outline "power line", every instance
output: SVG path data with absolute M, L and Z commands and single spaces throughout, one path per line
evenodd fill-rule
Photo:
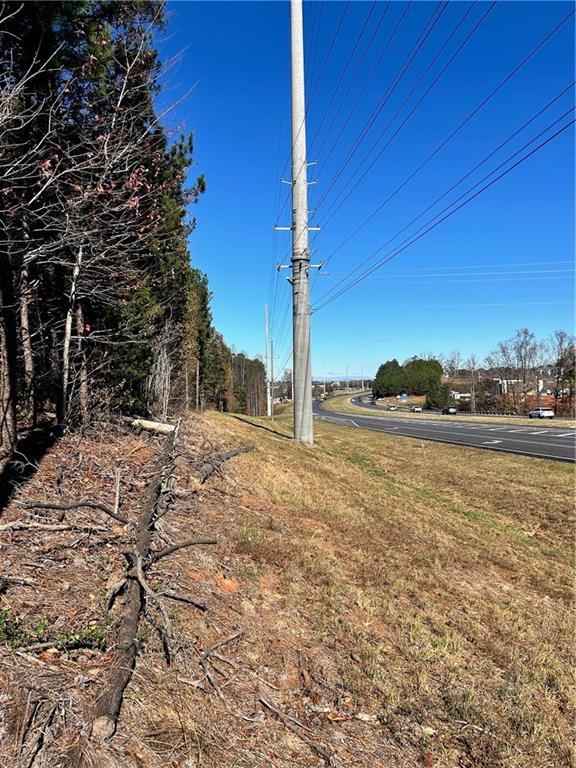
M 352 194 L 381 157 L 402 129 L 415 113 L 436 85 L 469 42 L 496 5 L 496 0 L 494 0 L 470 31 L 456 50 L 433 80 L 430 85 L 415 104 L 390 138 L 373 159 L 350 190 L 349 185 L 371 154 L 377 147 L 379 143 L 418 87 L 441 55 L 471 11 L 474 6 L 470 6 L 416 83 L 412 88 L 400 106 L 376 139 L 347 183 L 325 213 L 327 219 L 323 221 L 323 226 L 333 219 L 336 213 L 342 206 L 348 197 Z M 340 203 L 337 201 L 343 197 Z
M 320 206 L 351 159 L 354 155 L 386 104 L 396 89 L 430 34 L 447 8 L 447 3 L 439 2 L 398 70 L 389 85 L 387 90 L 365 124 L 364 127 L 333 177 L 317 206 Z M 391 35 L 368 81 L 372 78 L 381 60 L 388 49 L 403 21 L 412 3 L 410 2 L 406 6 Z
M 422 304 L 418 303 L 418 308 L 459 308 L 498 307 L 527 306 L 543 306 L 572 305 L 571 301 L 539 301 L 537 302 L 514 302 L 478 303 L 452 304 Z M 389 304 L 388 307 L 413 307 L 416 303 L 399 303 L 397 304 Z
M 574 262 L 569 260 L 547 261 L 516 262 L 507 264 L 498 263 L 492 264 L 466 265 L 458 265 L 458 269 L 463 270 L 501 268 L 515 267 L 559 265 L 573 264 Z M 454 270 L 454 266 L 439 266 L 435 267 L 429 267 L 407 268 L 400 272 L 388 272 L 387 275 L 409 275 L 415 273 L 419 273 L 423 270 L 426 272 L 437 272 Z
M 460 285 L 472 283 L 512 282 L 527 282 L 535 280 L 541 281 L 560 280 L 566 280 L 565 275 L 568 273 L 573 275 L 576 274 L 573 270 L 563 270 L 563 275 L 557 274 L 552 276 L 540 275 L 535 276 L 493 277 L 484 277 L 480 275 L 468 276 L 459 276 L 463 279 L 452 279 L 452 275 L 448 275 L 442 280 L 442 284 L 460 284 Z M 423 285 L 426 284 L 431 285 L 440 283 L 439 279 L 433 280 L 420 277 L 417 277 L 410 281 L 410 285 L 417 284 Z M 373 277 L 381 277 L 377 275 Z M 382 277 L 388 277 L 387 275 Z
M 378 22 L 373 31 L 372 35 L 364 52 L 352 77 L 345 93 L 326 133 L 322 143 L 317 153 L 320 156 L 333 127 L 340 114 L 342 108 L 346 102 L 359 73 L 361 70 L 367 55 L 371 47 L 386 16 L 392 0 L 388 0 Z M 344 127 L 345 128 L 350 118 L 361 99 L 365 90 L 378 67 L 378 66 L 384 55 L 385 50 L 381 55 L 371 76 L 366 83 L 362 92 L 357 98 L 355 103 L 352 108 Z
M 400 67 L 397 71 L 384 94 L 371 114 L 360 133 L 357 137 L 327 186 L 319 202 L 318 207 L 322 204 L 359 148 L 391 97 L 423 46 L 425 42 L 447 8 L 448 3 L 439 3 L 434 10 Z M 404 17 L 403 15 L 398 24 L 399 25 Z
M 573 125 L 576 121 L 572 119 L 561 128 L 485 185 L 437 221 L 428 226 L 415 236 L 408 237 L 403 243 L 381 259 L 372 267 L 356 278 L 352 282 L 345 286 L 333 296 L 315 307 L 313 311 L 317 311 L 327 305 L 365 279 L 375 271 L 405 250 L 473 200 L 531 157 Z M 379 253 L 386 246 L 382 246 L 371 254 L 370 259 Z
M 367 79 L 362 90 L 356 100 L 350 113 L 344 122 L 338 135 L 333 143 L 331 148 L 323 162 L 327 164 L 335 148 L 339 145 L 341 137 L 357 107 L 360 103 L 370 83 L 378 70 L 383 59 L 390 47 L 409 10 L 412 5 L 412 0 L 405 5 L 403 11 L 381 52 L 379 57 L 374 66 L 371 73 Z M 386 15 L 387 7 L 383 16 Z
M 387 246 L 400 235 L 457 187 L 500 150 L 536 119 L 540 116 L 572 88 L 573 83 L 562 91 L 560 94 L 550 101 L 528 120 L 510 136 L 487 155 L 469 171 L 425 208 L 422 210 L 391 238 L 385 243 L 383 247 Z M 513 154 L 506 162 L 522 151 L 558 122 L 569 114 L 572 110 L 568 110 L 543 131 Z M 362 261 L 349 275 L 353 274 L 357 271 L 371 259 L 367 258 Z M 484 177 L 479 183 L 483 181 L 496 171 L 492 171 L 488 176 Z M 327 263 L 336 251 L 335 251 L 327 258 L 325 263 Z M 497 170 L 502 166 L 498 166 Z
M 310 143 L 309 150 L 312 148 L 323 125 L 345 76 L 352 61 L 372 15 L 377 4 L 377 0 L 373 0 L 361 30 L 357 37 L 353 46 L 330 99 L 325 109 L 319 124 Z
M 546 133 L 560 121 L 573 111 L 568 110 L 510 156 L 447 206 L 441 211 L 433 216 L 429 223 L 447 211 L 464 197 L 489 178 Z M 471 173 L 468 173 L 458 182 L 429 205 L 418 214 L 406 225 L 398 231 L 385 243 L 376 251 L 379 252 L 389 245 L 416 221 L 420 218 L 441 199 L 442 199 L 464 179 L 468 177 Z M 320 300 L 329 295 L 337 289 L 339 285 L 343 284 L 364 266 L 370 262 L 375 254 L 371 254 L 352 270 L 346 277 L 341 280 L 321 297 Z M 478 168 L 495 152 L 492 152 L 482 161 L 474 167 Z M 411 238 L 421 230 L 417 229 L 416 233 L 412 233 Z M 503 146 L 508 142 L 506 141 L 499 146 Z M 517 131 L 512 135 L 514 136 L 519 132 Z
M 436 281 L 462 277 L 469 281 L 481 280 L 487 277 L 491 278 L 495 276 L 504 279 L 511 279 L 507 276 L 514 275 L 528 276 L 531 275 L 539 275 L 537 276 L 552 274 L 557 275 L 570 273 L 574 275 L 575 271 L 573 267 L 572 269 L 550 269 L 528 270 L 517 270 L 497 272 L 484 272 L 480 273 L 468 272 L 445 272 L 441 273 L 425 272 L 408 273 L 396 272 L 388 272 L 384 275 L 375 275 L 373 279 L 377 278 L 388 279 L 398 278 L 404 280 L 408 277 L 412 281 L 433 278 L 432 281 Z M 559 279 L 557 278 L 546 278 L 549 279 Z
M 388 0 L 385 8 L 377 24 L 365 50 L 361 60 L 351 80 L 343 100 L 332 121 L 325 136 L 319 151 L 320 154 L 325 143 L 339 114 L 341 109 L 360 70 L 368 52 L 388 11 L 391 0 Z M 376 72 L 386 52 L 409 9 L 412 4 L 412 0 L 410 0 L 389 39 L 373 69 L 371 74 L 352 108 L 345 123 L 336 140 L 336 145 L 342 133 L 360 102 L 365 91 Z M 290 198 L 290 192 L 288 192 L 276 219 L 277 224 Z M 289 254 L 289 250 L 285 247 L 285 259 Z M 307 114 L 312 100 L 310 100 L 306 109 Z M 317 138 L 315 134 L 313 141 Z M 323 8 L 323 2 L 320 7 Z
M 565 23 L 575 14 L 574 9 L 519 63 L 482 101 L 427 157 L 360 225 L 335 249 L 331 252 L 324 262 L 325 264 L 338 252 L 370 221 L 431 161 L 472 119 L 510 80 L 520 69 L 528 63 L 532 58 Z

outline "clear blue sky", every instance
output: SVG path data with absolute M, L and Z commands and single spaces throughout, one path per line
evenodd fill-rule
M 313 221 L 325 226 L 314 240 L 314 262 L 325 260 L 410 175 L 575 6 L 562 2 L 498 2 L 355 189 L 360 174 L 389 140 L 489 7 L 489 3 L 404 3 L 304 2 L 309 158 L 319 163 L 309 170 L 318 183 L 310 189 L 310 208 L 319 207 Z M 372 374 L 383 360 L 428 352 L 474 352 L 481 357 L 524 325 L 543 338 L 559 327 L 574 332 L 574 133 L 571 127 L 463 208 L 346 293 L 312 315 L 313 375 Z M 207 191 L 194 211 L 199 225 L 189 241 L 193 264 L 209 274 L 214 322 L 230 345 L 251 355 L 262 354 L 264 303 L 271 305 L 277 367 L 290 362 L 291 317 L 285 271 L 274 289 L 273 262 L 289 258 L 289 235 L 273 233 L 273 224 L 289 225 L 290 204 L 279 214 L 290 187 L 280 184 L 280 175 L 290 178 L 289 4 L 285 2 L 173 2 L 168 5 L 169 23 L 158 44 L 163 62 L 171 61 L 162 102 L 177 100 L 193 88 L 167 120 L 170 126 L 195 132 L 195 170 L 206 174 Z M 573 16 L 400 192 L 328 261 L 325 277 L 314 279 L 312 304 L 318 306 L 330 290 L 567 87 L 574 79 L 574 23 Z M 382 257 L 567 112 L 574 104 L 573 88 L 567 92 L 434 207 L 381 252 Z M 333 178 L 386 93 L 390 96 L 332 188 Z M 569 113 L 499 171 L 503 170 L 572 120 Z M 431 31 L 404 71 L 422 31 Z M 392 41 L 376 66 L 393 31 Z

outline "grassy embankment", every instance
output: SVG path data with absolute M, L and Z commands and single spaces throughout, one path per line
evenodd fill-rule
M 289 413 L 272 422 L 260 420 L 261 430 L 219 413 L 207 416 L 215 430 L 231 442 L 251 442 L 257 448 L 236 465 L 239 478 L 253 494 L 233 535 L 246 573 L 252 572 L 282 600 L 282 611 L 269 621 L 298 628 L 298 642 L 314 650 L 326 684 L 331 683 L 358 706 L 377 715 L 376 732 L 382 744 L 402 748 L 406 766 L 419 754 L 423 764 L 446 767 L 456 765 L 516 768 L 572 765 L 569 692 L 573 629 L 570 616 L 573 515 L 573 467 L 564 464 L 351 430 L 324 422 L 316 425 L 317 443 L 312 449 L 296 445 L 273 432 L 289 433 Z
M 476 416 L 465 414 L 459 414 L 448 416 L 436 413 L 423 412 L 422 414 L 417 414 L 416 418 L 422 418 L 449 421 L 457 420 L 482 423 L 492 422 L 497 423 L 508 423 L 512 422 L 516 425 L 545 426 L 576 428 L 576 420 L 567 418 L 556 418 L 552 420 L 534 420 L 527 418 L 512 418 L 505 416 Z M 347 394 L 329 398 L 325 402 L 325 407 L 329 410 L 368 415 L 380 415 L 375 411 L 351 404 L 351 399 L 354 395 Z M 414 418 L 414 414 L 400 411 L 396 412 L 385 411 L 387 403 L 376 403 L 381 406 L 383 411 L 386 416 L 402 418 Z M 416 402 L 407 404 L 422 404 Z M 399 403 L 395 400 L 390 402 Z

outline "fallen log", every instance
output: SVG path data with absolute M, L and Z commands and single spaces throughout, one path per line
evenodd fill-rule
M 114 735 L 123 699 L 124 692 L 131 678 L 137 655 L 137 636 L 140 616 L 144 606 L 145 592 L 134 567 L 126 575 L 127 584 L 125 592 L 125 600 L 120 620 L 116 646 L 118 651 L 111 677 L 110 683 L 99 698 L 95 708 L 91 731 L 93 735 L 103 739 L 108 739 Z M 136 526 L 135 552 L 140 561 L 147 561 L 151 551 L 152 526 L 155 516 L 165 474 L 172 464 L 172 455 L 177 431 L 173 430 L 164 450 L 157 463 L 147 489 L 147 497 Z
M 171 435 L 176 429 L 175 425 L 138 418 L 127 417 L 123 417 L 123 422 L 130 424 L 133 428 L 151 432 L 156 434 Z

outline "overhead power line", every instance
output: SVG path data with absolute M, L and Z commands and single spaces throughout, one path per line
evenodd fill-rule
M 373 0 L 368 12 L 367 16 L 354 44 L 351 49 L 350 53 L 329 101 L 326 107 L 309 146 L 310 152 L 316 140 L 338 92 L 356 52 L 372 15 L 377 4 L 377 0 Z
M 328 128 L 321 145 L 317 151 L 318 156 L 322 155 L 323 148 L 342 109 L 347 100 L 365 61 L 367 55 L 378 33 L 390 6 L 392 0 L 388 0 L 380 17 L 377 24 L 375 26 L 370 39 L 351 79 Z M 368 86 L 371 78 L 374 74 L 384 54 L 382 52 L 376 67 L 364 87 L 362 93 L 358 96 L 349 116 L 344 124 L 345 127 L 358 104 L 361 100 L 364 91 Z
M 312 311 L 317 311 L 329 304 L 361 282 L 386 263 L 390 261 L 471 202 L 477 197 L 531 157 L 570 128 L 576 121 L 572 119 L 558 130 L 497 176 L 467 198 L 456 207 L 446 213 L 435 222 L 433 218 L 421 230 L 418 234 L 410 236 L 404 242 L 380 259 L 377 263 L 343 287 L 338 292 L 315 307 Z M 370 260 L 386 247 L 382 246 L 371 253 Z
M 434 10 L 400 67 L 396 72 L 382 97 L 366 122 L 364 126 L 345 156 L 324 192 L 322 197 L 318 204 L 318 208 L 332 189 L 372 128 L 379 116 L 414 61 L 432 31 L 448 7 L 446 3 L 439 3 Z M 403 15 L 397 25 L 401 23 Z
M 517 150 L 505 160 L 452 202 L 440 212 L 434 215 L 428 223 L 443 214 L 464 197 L 496 173 L 503 167 L 554 127 L 559 122 L 567 116 L 572 113 L 572 109 L 570 109 L 554 121 L 529 141 Z M 459 181 L 419 213 L 407 224 L 398 231 L 385 243 L 377 250 L 379 252 L 388 246 L 395 240 L 415 222 L 433 207 L 437 202 L 445 197 L 449 192 L 460 184 L 463 179 L 467 178 L 470 174 L 470 171 Z M 374 254 L 371 254 L 352 270 L 345 278 L 341 280 L 327 292 L 324 296 L 328 295 L 337 289 L 339 285 L 343 284 L 372 260 Z M 491 152 L 485 159 L 475 166 L 475 169 L 481 166 L 495 152 Z M 499 146 L 503 146 L 509 141 L 507 140 Z M 417 230 L 416 233 L 412 233 L 411 237 L 421 230 Z
M 439 2 L 414 43 L 407 55 L 389 84 L 387 89 L 365 124 L 362 130 L 336 172 L 316 207 L 316 211 L 324 200 L 345 168 L 359 148 L 388 101 L 397 88 L 434 28 L 447 8 L 447 3 Z M 378 67 L 381 60 L 388 49 L 412 4 L 408 3 L 393 30 L 369 79 L 370 80 Z
M 471 11 L 473 6 L 469 7 L 454 29 L 403 101 L 371 146 L 348 181 L 325 213 L 327 218 L 323 220 L 323 226 L 327 225 L 346 201 L 350 197 L 401 131 L 417 111 L 456 59 L 474 36 L 496 5 L 496 0 L 494 0 L 479 19 L 415 104 L 388 140 L 358 178 L 352 187 L 349 186 L 361 168 L 378 146 L 380 142 L 426 76 L 441 55 Z
M 414 217 L 391 238 L 382 247 L 387 247 L 398 237 L 455 189 L 499 151 L 561 98 L 573 88 L 573 82 L 526 121 L 510 136 L 489 153 L 463 176 Z M 534 138 L 514 153 L 506 162 L 522 151 L 539 138 L 558 122 L 568 115 L 573 110 L 568 110 Z M 371 257 L 367 257 L 347 276 L 349 277 L 359 270 L 370 261 Z M 498 167 L 479 182 L 480 184 L 502 166 Z M 326 264 L 336 251 L 335 251 L 326 260 Z
M 539 266 L 558 265 L 573 265 L 574 261 L 566 260 L 550 261 L 515 262 L 506 264 L 499 263 L 491 264 L 468 265 L 458 264 L 457 269 L 462 270 L 484 269 L 500 268 L 505 269 L 511 267 Z M 387 275 L 408 276 L 415 273 L 419 274 L 423 272 L 431 273 L 451 271 L 456 267 L 452 266 L 446 266 L 406 268 L 401 271 L 388 272 Z
M 332 251 L 324 261 L 325 264 L 337 253 L 357 234 L 439 153 L 494 97 L 533 57 L 560 29 L 574 14 L 574 9 L 562 19 L 559 24 L 524 57 L 512 70 L 480 103 L 414 170 L 388 197 L 343 240 L 337 248 Z

